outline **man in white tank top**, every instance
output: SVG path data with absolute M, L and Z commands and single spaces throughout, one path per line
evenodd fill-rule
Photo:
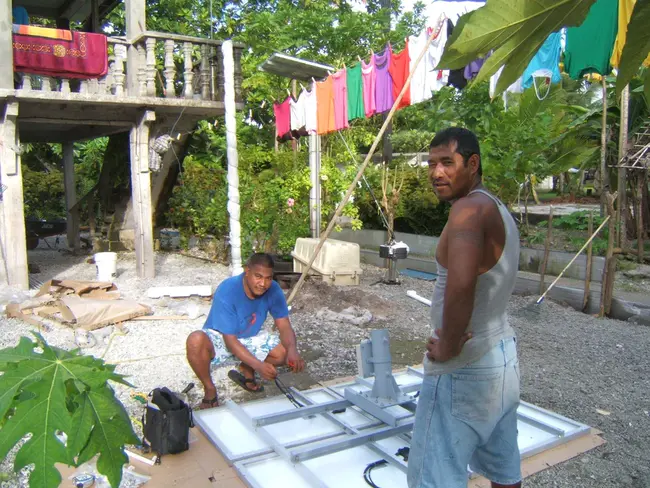
M 408 488 L 467 488 L 468 469 L 489 479 L 493 488 L 516 488 L 521 486 L 520 454 L 517 443 L 517 409 L 519 402 L 519 370 L 515 333 L 508 323 L 506 308 L 516 280 L 519 258 L 519 234 L 514 220 L 504 205 L 483 187 L 479 142 L 475 135 L 466 128 L 450 128 L 437 133 L 430 146 L 429 163 L 429 178 L 439 199 L 452 205 L 446 225 L 440 237 L 435 256 L 439 275 L 433 292 L 431 312 L 432 337 L 428 340 L 424 362 L 425 378 L 419 395 L 409 459 Z

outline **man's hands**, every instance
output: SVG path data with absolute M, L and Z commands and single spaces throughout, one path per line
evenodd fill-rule
M 294 373 L 302 372 L 305 366 L 305 362 L 300 356 L 298 352 L 296 347 L 293 347 L 287 351 L 287 355 L 286 360 L 288 366 L 291 367 Z
M 441 329 L 436 329 L 436 335 L 439 337 L 430 337 L 426 345 L 427 351 L 427 356 L 431 361 L 438 362 L 445 362 L 459 355 L 464 345 L 472 336 L 471 332 L 464 333 L 459 342 L 455 344 L 450 343 L 444 339 Z
M 275 367 L 271 364 L 266 362 L 260 362 L 259 366 L 255 369 L 264 380 L 270 381 L 274 380 L 277 376 L 277 371 Z

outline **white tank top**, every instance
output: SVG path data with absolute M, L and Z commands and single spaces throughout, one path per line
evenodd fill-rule
M 519 234 L 515 221 L 503 203 L 485 190 L 479 189 L 469 193 L 483 193 L 495 202 L 503 220 L 505 231 L 505 244 L 499 260 L 489 271 L 478 276 L 476 286 L 473 312 L 467 330 L 472 332 L 472 337 L 462 348 L 460 355 L 442 363 L 433 362 L 424 356 L 424 374 L 437 375 L 450 373 L 478 360 L 503 339 L 515 337 L 515 332 L 509 323 L 506 310 L 509 299 L 514 289 L 518 271 L 520 247 Z M 436 261 L 438 277 L 433 292 L 431 311 L 431 335 L 435 337 L 435 330 L 442 327 L 445 290 L 447 279 L 447 270 Z

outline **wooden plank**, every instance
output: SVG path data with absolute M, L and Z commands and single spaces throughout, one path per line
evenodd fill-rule
M 551 204 L 550 208 L 548 224 L 547 234 L 545 242 L 544 255 L 541 265 L 540 276 L 540 280 L 539 295 L 543 294 L 545 290 L 544 285 L 544 279 L 549 257 L 550 250 L 552 239 L 553 212 L 554 212 L 553 206 Z

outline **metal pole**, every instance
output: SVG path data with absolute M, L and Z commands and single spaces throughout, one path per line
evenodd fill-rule
M 310 231 L 312 239 L 320 237 L 320 216 L 321 210 L 320 187 L 320 136 L 316 134 L 310 134 L 308 142 L 309 149 L 310 184 L 311 183 L 309 203 L 310 213 Z
M 227 173 L 228 191 L 228 202 L 227 207 L 230 217 L 231 275 L 237 275 L 242 272 L 241 245 L 240 207 L 239 192 L 238 159 L 236 131 L 236 121 L 234 65 L 233 46 L 231 39 L 223 42 L 222 46 L 224 69 L 224 102 L 228 169 Z

